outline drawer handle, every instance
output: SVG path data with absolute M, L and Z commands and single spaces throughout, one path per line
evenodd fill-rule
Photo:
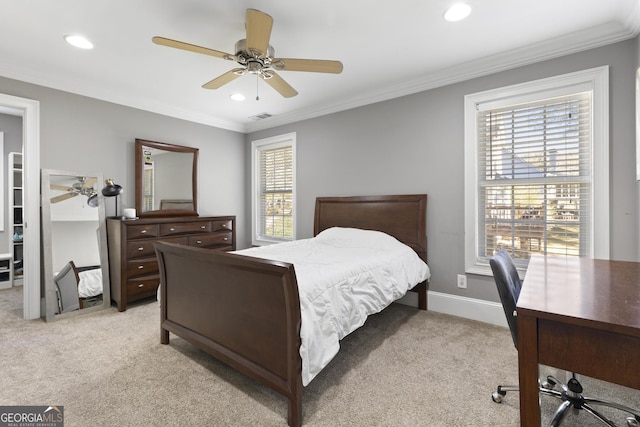
M 225 228 L 226 228 L 226 224 L 222 224 L 222 227 Z
M 176 228 L 172 227 L 168 230 L 173 231 L 175 231 L 175 229 Z
M 137 251 L 138 250 L 139 251 L 143 251 L 144 248 L 142 247 L 138 247 Z
M 145 267 L 143 265 L 139 265 L 138 268 L 138 269 L 142 269 Z
M 225 236 L 223 240 L 226 241 L 229 239 L 226 237 Z
M 141 234 L 146 234 L 147 232 L 147 230 L 143 230 L 142 229 Z
M 205 229 L 207 227 L 205 225 L 201 225 L 200 227 L 201 229 Z
M 197 240 L 196 242 L 197 244 L 201 244 L 203 242 L 201 240 Z
M 144 283 L 143 285 L 142 283 L 138 285 L 138 288 L 143 288 L 144 287 Z

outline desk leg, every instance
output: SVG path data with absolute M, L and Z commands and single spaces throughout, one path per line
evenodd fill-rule
M 537 318 L 532 316 L 527 316 L 519 310 L 517 319 L 518 329 L 518 353 L 519 375 L 520 399 L 520 423 L 521 427 L 539 427 L 541 422 L 539 401 L 538 382 L 539 377 L 538 366 L 538 348 L 537 325 Z

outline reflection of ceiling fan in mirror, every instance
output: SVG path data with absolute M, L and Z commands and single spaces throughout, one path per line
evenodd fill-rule
M 273 22 L 272 17 L 265 13 L 254 9 L 246 9 L 246 38 L 238 41 L 235 45 L 235 55 L 215 50 L 157 36 L 152 39 L 154 43 L 161 45 L 216 57 L 236 62 L 243 67 L 230 70 L 202 86 L 207 89 L 217 89 L 239 77 L 248 73 L 256 75 L 266 82 L 284 97 L 293 97 L 299 93 L 277 74 L 275 70 L 313 72 L 338 74 L 342 72 L 343 66 L 340 61 L 284 58 L 274 58 L 275 50 L 269 43 Z
M 77 177 L 78 181 L 69 186 L 55 184 L 51 184 L 50 188 L 54 190 L 64 191 L 65 193 L 51 198 L 50 203 L 56 203 L 81 195 L 88 197 L 87 204 L 92 207 L 98 207 L 98 202 L 97 191 L 93 188 L 97 180 L 96 177 Z

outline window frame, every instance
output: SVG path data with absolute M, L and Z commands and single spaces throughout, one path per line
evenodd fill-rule
M 295 132 L 276 136 L 252 141 L 251 145 L 252 149 L 252 160 L 251 212 L 252 222 L 251 233 L 252 239 L 251 243 L 255 246 L 261 246 L 289 241 L 296 240 L 296 211 L 296 144 L 297 134 Z M 259 169 L 260 165 L 260 153 L 262 150 L 282 148 L 290 146 L 292 150 L 292 239 L 271 239 L 259 235 L 260 225 L 260 177 Z
M 485 108 L 497 108 L 501 106 L 513 105 L 538 99 L 544 99 L 579 92 L 591 91 L 592 95 L 592 128 L 591 223 L 590 227 L 591 241 L 587 252 L 589 257 L 605 259 L 609 259 L 610 253 L 609 226 L 609 103 L 608 83 L 609 79 L 609 66 L 603 66 L 586 70 L 466 95 L 464 101 L 465 141 L 465 157 L 464 161 L 465 181 L 465 272 L 473 274 L 492 275 L 488 259 L 479 257 L 478 251 L 480 231 L 479 223 L 478 140 L 477 106 L 481 104 Z

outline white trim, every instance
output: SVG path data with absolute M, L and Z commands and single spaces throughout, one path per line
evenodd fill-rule
M 293 183 L 292 197 L 293 199 L 293 213 L 292 217 L 293 227 L 292 234 L 293 232 L 292 240 L 296 240 L 296 219 L 297 215 L 296 200 L 297 200 L 296 193 L 296 149 L 297 133 L 290 133 L 252 141 L 251 146 L 251 168 L 251 232 L 251 243 L 255 246 L 265 245 L 282 242 L 280 241 L 273 241 L 262 239 L 258 239 L 258 217 L 257 213 L 258 209 L 258 195 L 259 177 L 257 172 L 259 165 L 259 157 L 257 154 L 259 150 L 265 147 L 276 148 L 284 146 L 291 146 L 293 163 L 292 167 Z
M 315 107 L 298 109 L 289 113 L 273 116 L 268 119 L 245 124 L 245 132 L 253 132 L 359 107 L 441 87 L 552 59 L 623 41 L 637 36 L 640 29 L 640 21 L 631 15 L 629 19 L 622 27 L 619 23 L 612 22 L 595 27 L 492 55 L 487 56 L 431 73 L 426 74 L 420 79 L 406 81 L 371 92 L 362 96 L 340 101 L 340 103 L 320 105 Z
M 592 161 L 593 173 L 592 216 L 593 220 L 592 245 L 589 251 L 591 257 L 608 259 L 610 252 L 609 227 L 609 94 L 608 90 L 609 74 L 608 65 L 595 68 L 471 94 L 465 96 L 465 248 L 465 273 L 492 275 L 488 264 L 478 262 L 477 243 L 478 239 L 477 160 L 477 110 L 506 100 L 519 102 L 534 97 L 546 98 L 552 90 L 558 95 L 577 91 L 590 90 L 593 95 L 593 123 L 592 127 L 593 143 Z
M 491 324 L 499 326 L 508 327 L 502 304 L 483 300 L 448 294 L 432 291 L 428 291 L 428 311 L 436 312 L 455 316 Z M 410 292 L 401 299 L 396 302 L 406 305 L 417 307 L 417 294 Z
M 0 94 L 0 105 L 17 110 L 22 113 L 23 123 L 23 171 L 24 185 L 23 196 L 24 210 L 23 214 L 24 230 L 23 240 L 24 244 L 24 262 L 27 267 L 24 271 L 23 292 L 23 317 L 27 320 L 39 318 L 41 306 L 40 277 L 40 165 L 40 118 L 39 101 L 22 98 L 4 94 Z

